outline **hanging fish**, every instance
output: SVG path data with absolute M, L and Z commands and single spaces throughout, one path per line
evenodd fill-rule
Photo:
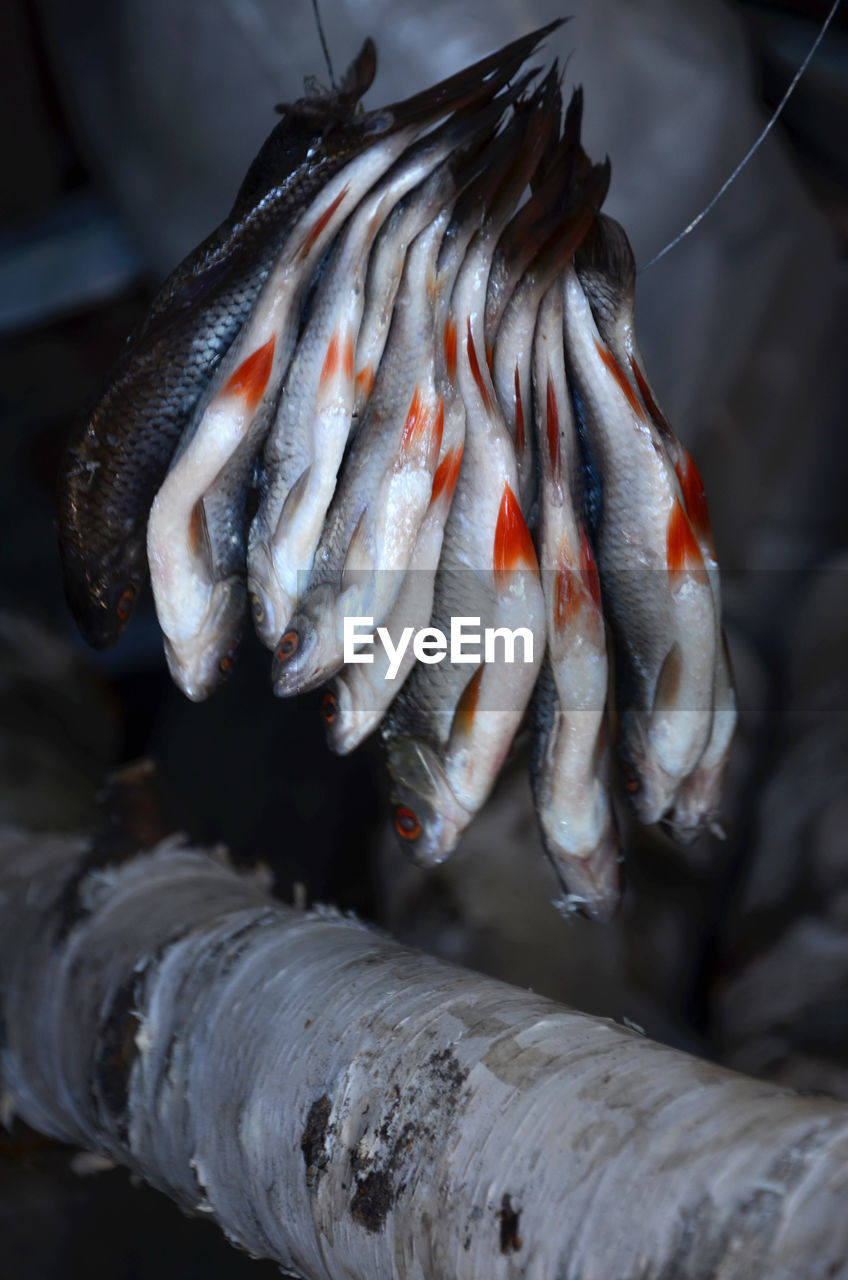
M 512 44 L 430 90 L 383 110 L 357 114 L 354 107 L 372 82 L 377 62 L 373 42 L 367 41 L 338 90 L 283 107 L 283 117 L 252 164 L 228 219 L 176 269 L 154 300 L 148 316 L 117 365 L 92 415 L 71 440 L 62 468 L 59 490 L 60 547 L 68 602 L 83 634 L 96 648 L 114 644 L 127 623 L 145 576 L 145 530 L 149 508 L 183 431 L 216 368 L 237 335 L 296 219 L 325 184 L 351 157 L 381 137 L 416 123 L 422 128 L 453 110 L 489 100 L 511 77 L 531 50 L 560 23 L 554 23 Z
M 601 337 L 576 272 L 570 267 L 564 275 L 564 308 L 569 380 L 584 459 L 587 516 L 601 579 L 604 609 L 614 634 L 619 748 L 631 799 L 642 822 L 661 820 L 704 750 L 711 730 L 716 636 L 715 605 L 704 561 L 681 498 L 677 479 L 658 431 L 615 357 Z
M 384 628 L 393 652 L 384 642 L 374 654 L 374 663 L 349 663 L 336 675 L 321 704 L 330 747 L 341 755 L 351 751 L 378 725 L 415 664 L 413 637 L 430 622 L 444 532 L 461 467 L 466 423 L 465 407 L 456 385 L 457 340 L 449 314 L 452 292 L 470 242 L 512 159 L 508 135 L 484 153 L 478 174 L 472 170 L 469 186 L 460 198 L 441 245 L 434 280 L 434 368 L 437 394 L 444 409 L 441 454 L 433 479 L 429 508 L 417 536 L 407 574 Z
M 428 507 L 441 450 L 444 425 L 444 401 L 437 391 L 434 349 L 436 259 L 448 219 L 443 213 L 419 236 L 408 253 L 387 347 L 366 415 L 352 445 L 315 559 L 315 566 L 304 598 L 285 632 L 274 663 L 274 692 L 288 694 L 313 687 L 339 671 L 342 661 L 345 617 L 371 617 L 376 625 L 383 624 L 397 597 Z M 516 185 L 513 204 L 527 179 L 518 180 L 546 138 L 550 123 L 543 91 L 535 93 L 508 125 L 500 143 L 514 155 L 512 187 Z M 523 140 L 531 134 L 534 121 L 538 121 L 535 143 L 522 155 Z
M 530 773 L 543 844 L 568 893 L 592 918 L 608 919 L 617 905 L 620 890 L 617 834 L 609 794 L 609 757 L 606 710 L 608 671 L 605 631 L 597 569 L 581 517 L 579 447 L 566 378 L 563 333 L 562 284 L 557 280 L 542 302 L 533 343 L 535 425 L 540 469 L 539 519 L 536 534 L 545 601 L 547 646 L 546 667 L 534 697 L 536 736 Z
M 448 635 L 458 618 L 473 619 L 493 641 L 470 672 L 467 659 L 416 667 L 388 714 L 383 728 L 397 836 L 410 855 L 420 863 L 438 863 L 448 856 L 491 790 L 532 693 L 544 651 L 544 608 L 535 550 L 516 497 L 518 485 L 514 446 L 499 409 L 485 357 L 484 314 L 487 282 L 497 239 L 540 160 L 550 135 L 550 117 L 537 114 L 533 131 L 516 153 L 517 163 L 493 200 L 485 220 L 468 249 L 451 298 L 448 329 L 455 342 L 456 381 L 466 408 L 466 430 L 462 466 L 443 544 L 442 558 L 435 586 L 433 626 Z
M 736 701 L 727 648 L 721 630 L 721 601 L 720 578 L 703 483 L 692 459 L 671 428 L 658 405 L 649 382 L 635 333 L 635 299 L 636 267 L 629 241 L 621 225 L 603 215 L 583 244 L 576 260 L 578 277 L 590 303 L 600 333 L 656 427 L 679 481 L 681 498 L 700 550 L 712 587 L 718 633 L 717 639 L 712 727 L 706 747 L 694 770 L 683 782 L 665 822 L 677 840 L 687 843 L 716 822 L 723 776 L 736 724 Z
M 291 230 L 249 318 L 212 381 L 199 410 L 183 438 L 174 463 L 153 504 L 148 527 L 148 555 L 159 622 L 163 632 L 168 665 L 174 679 L 191 699 L 204 698 L 220 677 L 221 664 L 229 661 L 244 599 L 240 582 L 231 572 L 224 577 L 216 566 L 214 534 L 204 502 L 212 484 L 234 490 L 233 500 L 246 489 L 252 462 L 268 429 L 295 342 L 303 298 L 324 251 L 359 200 L 434 119 L 418 109 L 407 127 L 395 129 L 360 153 L 328 181 Z M 485 100 L 492 95 L 487 83 L 475 93 Z M 205 533 L 203 540 L 194 536 L 201 514 Z M 438 114 L 445 114 L 443 95 L 438 94 Z M 229 544 L 223 541 L 224 563 L 229 559 Z M 224 525 L 238 539 L 239 529 Z
M 487 141 L 508 101 L 504 95 L 483 112 L 462 119 L 410 150 L 361 204 L 346 227 L 319 286 L 307 324 L 290 367 L 276 419 L 265 446 L 260 482 L 260 504 L 251 526 L 247 564 L 255 625 L 262 641 L 273 649 L 295 609 L 299 586 L 306 582 L 336 485 L 336 477 L 353 419 L 355 392 L 354 362 L 364 299 L 364 280 L 370 245 L 385 218 L 409 189 L 420 183 L 410 210 L 420 209 L 419 218 L 429 221 L 457 194 L 460 170 Z

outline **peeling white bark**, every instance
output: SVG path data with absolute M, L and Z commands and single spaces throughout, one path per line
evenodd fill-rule
M 206 854 L 170 842 L 119 867 L 90 869 L 82 841 L 5 835 L 0 841 L 0 1076 L 20 1115 L 34 1127 L 121 1160 L 188 1208 L 211 1215 L 235 1243 L 309 1279 L 426 1280 L 630 1280 L 637 1277 L 807 1280 L 848 1275 L 848 1107 L 757 1083 L 652 1043 L 638 1034 L 414 952 L 337 915 L 288 910 Z

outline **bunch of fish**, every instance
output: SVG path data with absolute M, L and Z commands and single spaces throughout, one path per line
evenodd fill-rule
M 683 840 L 712 822 L 735 717 L 733 688 L 721 633 L 718 573 L 699 473 L 657 407 L 634 336 L 634 262 L 624 231 L 601 212 L 610 166 L 591 164 L 580 144 L 582 97 L 577 90 L 563 116 L 557 66 L 543 77 L 521 65 L 553 26 L 535 32 L 424 93 L 376 112 L 357 107 L 375 72 L 374 46 L 368 41 L 338 89 L 289 105 L 249 171 L 230 216 L 166 281 L 66 458 L 60 498 L 61 544 L 68 599 L 83 633 L 97 647 L 118 640 L 149 567 L 170 673 L 190 699 L 205 698 L 231 666 L 249 604 L 258 636 L 273 652 L 273 689 L 283 696 L 331 682 L 321 704 L 332 748 L 347 753 L 381 724 L 399 839 L 422 864 L 444 860 L 485 800 L 529 706 L 534 727 L 533 788 L 544 843 L 571 898 L 597 919 L 608 916 L 620 895 L 618 841 L 610 794 L 610 704 L 627 791 L 642 822 L 664 821 Z M 432 640 L 459 618 L 472 619 L 496 640 L 476 665 L 434 651 Z M 386 639 L 369 662 L 345 662 L 345 618 L 368 618 Z M 508 632 L 524 643 L 524 662 L 509 652 Z M 412 634 L 431 635 L 431 647 L 409 644 Z

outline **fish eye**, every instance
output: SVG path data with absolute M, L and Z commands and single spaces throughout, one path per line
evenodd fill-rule
M 128 586 L 123 591 L 117 603 L 115 611 L 117 617 L 120 622 L 126 622 L 130 615 L 134 598 L 136 593 L 134 586 Z
M 219 671 L 224 675 L 228 675 L 231 671 L 234 665 L 234 660 L 237 647 L 237 642 L 233 642 L 219 661 Z
M 278 647 L 276 657 L 283 662 L 288 661 L 296 653 L 299 643 L 299 637 L 297 631 L 291 630 L 284 634 Z
M 333 724 L 338 715 L 338 702 L 334 694 L 328 690 L 323 695 L 321 706 L 321 714 L 324 721 L 327 725 Z
M 414 841 L 420 836 L 422 828 L 414 812 L 406 807 L 397 807 L 394 817 L 395 828 L 399 836 L 405 840 Z
M 265 611 L 261 600 L 258 594 L 254 593 L 251 598 L 251 608 L 254 621 L 256 624 L 260 624 L 264 621 L 265 615 Z

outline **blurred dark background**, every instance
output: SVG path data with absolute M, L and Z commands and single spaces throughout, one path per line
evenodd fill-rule
M 266 0 L 8 0 L 0 9 L 0 98 L 3 118 L 0 200 L 0 526 L 0 820 L 40 829 L 92 830 L 100 820 L 96 796 L 109 769 L 146 755 L 155 759 L 163 825 L 202 843 L 227 843 L 238 862 L 268 864 L 282 897 L 335 902 L 391 929 L 402 939 L 603 1015 L 635 1019 L 653 1036 L 785 1083 L 848 1097 L 848 637 L 845 391 L 845 238 L 848 231 L 848 15 L 838 17 L 768 142 L 706 222 L 642 278 L 639 335 L 666 409 L 705 474 L 725 577 L 728 631 L 743 717 L 728 780 L 724 843 L 708 837 L 687 852 L 636 828 L 627 833 L 628 892 L 620 919 L 607 929 L 563 917 L 551 904 L 558 891 L 538 846 L 526 778 L 526 743 L 519 741 L 492 801 L 449 866 L 428 875 L 406 866 L 384 828 L 382 764 L 373 742 L 344 760 L 326 750 L 316 696 L 284 701 L 271 697 L 266 652 L 246 641 L 233 679 L 206 704 L 190 705 L 168 680 L 149 591 L 117 649 L 96 655 L 78 638 L 64 603 L 56 547 L 53 491 L 65 444 L 165 272 L 223 217 L 248 162 L 274 121 L 273 103 L 301 95 L 304 74 L 326 78 L 309 4 Z M 585 0 L 555 46 L 587 93 L 587 149 L 613 159 L 610 210 L 625 223 L 642 263 L 689 222 L 744 153 L 805 55 L 829 6 L 811 2 L 705 4 Z M 0 1141 L 0 1271 L 11 1280 L 110 1276 L 271 1274 L 271 1264 L 251 1263 L 121 1171 L 80 1177 L 68 1151 L 15 1125 Z M 377 35 L 381 60 L 372 104 L 419 88 L 558 13 L 552 4 L 339 4 L 323 5 L 338 74 L 366 34 Z

